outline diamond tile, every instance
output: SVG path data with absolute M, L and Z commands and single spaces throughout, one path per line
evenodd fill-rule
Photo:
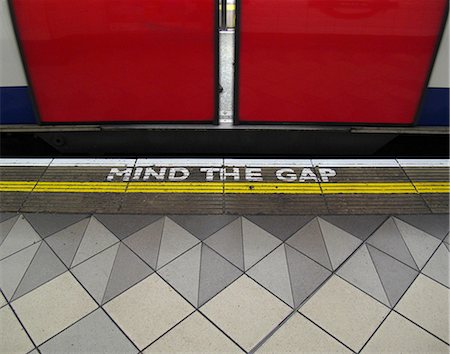
M 278 352 L 289 353 L 294 353 L 300 351 L 310 353 L 316 352 L 323 353 L 352 353 L 352 352 L 324 331 L 300 314 L 296 313 L 257 350 L 258 353 L 274 353 Z
M 15 292 L 12 298 L 14 300 L 38 287 L 61 274 L 65 272 L 66 268 L 63 263 L 59 260 L 50 248 L 45 242 L 42 242 L 39 247 Z
M 27 335 L 20 323 L 17 319 L 12 310 L 7 306 L 0 309 L 0 352 L 5 353 L 26 353 L 34 348 L 33 344 Z
M 245 216 L 249 220 L 278 238 L 282 241 L 286 240 L 312 219 L 312 216 L 277 216 L 265 215 L 263 216 Z
M 447 287 L 450 287 L 450 274 L 449 270 L 450 264 L 450 252 L 447 246 L 442 243 L 423 269 L 422 273 L 444 285 Z
M 363 241 L 367 239 L 386 219 L 386 216 L 372 215 L 332 215 L 328 216 L 324 215 L 326 216 L 321 216 L 321 218 L 357 237 Z
M 442 240 L 449 231 L 449 219 L 447 214 L 435 215 L 425 214 L 427 215 L 405 215 L 399 216 L 399 218 L 411 225 L 441 240 Z
M 416 325 L 394 312 L 391 312 L 387 319 L 383 323 L 361 352 L 362 353 L 382 353 L 386 352 L 397 353 L 449 353 L 448 346 Z
M 93 312 L 62 332 L 40 346 L 39 349 L 43 354 L 50 353 L 67 353 L 71 352 L 86 353 L 137 353 L 138 351 L 126 337 L 100 308 Z
M 7 304 L 7 300 L 6 299 L 0 291 L 0 308 Z
M 332 276 L 300 309 L 299 311 L 355 351 L 359 351 L 388 313 L 388 308 L 378 302 L 345 281 L 336 276 Z
M 411 286 L 396 306 L 395 310 L 414 322 L 437 336 L 449 344 L 449 305 L 450 293 L 449 289 L 429 278 L 423 275 L 419 275 Z
M 159 276 L 154 273 L 106 304 L 104 308 L 114 320 L 136 345 L 141 350 L 147 346 L 192 312 L 194 308 L 163 281 Z
M 41 241 L 40 237 L 23 216 L 20 216 L 10 230 L 8 234 L 0 246 L 0 260 L 32 244 Z
M 96 308 L 96 304 L 89 296 L 70 273 L 67 272 L 12 302 L 13 307 L 32 338 L 37 345 L 42 343 L 92 311 Z
M 33 213 L 24 214 L 25 217 L 42 238 L 46 238 L 50 235 L 62 230 L 82 220 L 83 219 L 87 218 L 87 215 L 81 214 L 55 214 Z
M 135 233 L 158 220 L 162 216 L 154 215 L 137 215 L 115 214 L 96 214 L 95 217 L 107 228 L 117 237 L 122 240 L 131 235 Z
M 18 214 L 17 216 L 8 218 L 5 218 L 0 224 L 0 245 L 1 245 L 14 225 L 19 217 Z
M 144 354 L 153 353 L 172 352 L 170 353 L 181 352 L 204 353 L 244 353 L 241 349 L 229 339 L 213 325 L 203 316 L 199 312 L 195 312 L 150 346 L 143 352 Z
M 284 319 L 290 313 L 291 309 L 248 277 L 244 275 L 229 286 L 203 306 L 200 310 L 204 314 L 220 328 L 232 338 L 243 348 L 248 352 Z
M 204 240 L 230 223 L 235 220 L 238 216 L 224 215 L 176 215 L 171 217 L 171 219 L 195 236 L 200 240 Z
M 0 224 L 7 220 L 12 218 L 16 216 L 19 216 L 15 213 L 4 212 L 0 213 Z M 0 228 L 1 230 L 1 226 Z

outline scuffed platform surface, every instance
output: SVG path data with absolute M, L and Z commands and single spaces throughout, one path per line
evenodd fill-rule
M 292 215 L 248 216 L 226 215 L 155 215 L 4 213 L 0 215 L 0 287 L 1 291 L 0 312 L 0 352 L 38 353 L 65 352 L 105 352 L 138 353 L 189 351 L 210 353 L 215 352 L 283 351 L 362 352 L 449 352 L 449 227 L 447 214 L 391 215 Z

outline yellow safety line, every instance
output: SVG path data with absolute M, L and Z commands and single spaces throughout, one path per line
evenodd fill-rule
M 71 182 L 57 181 L 53 182 L 17 181 L 0 181 L 0 192 L 73 193 L 181 193 L 230 194 L 405 194 L 428 193 L 450 193 L 450 182 L 445 182 L 370 182 L 346 183 L 342 182 L 336 183 L 331 182 L 327 183 L 259 182 L 149 182 Z

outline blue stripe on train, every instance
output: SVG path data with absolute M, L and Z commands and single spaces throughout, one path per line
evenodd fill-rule
M 422 107 L 419 118 L 419 126 L 449 126 L 449 117 L 450 113 L 449 108 L 449 95 L 450 91 L 449 88 L 428 88 L 425 93 L 425 95 Z
M 32 106 L 29 89 L 28 87 L 0 87 L 0 124 L 29 124 L 36 123 L 36 118 Z M 424 100 L 419 120 L 419 125 L 424 126 L 449 126 L 449 88 L 428 88 L 425 94 Z
M 0 124 L 29 124 L 36 123 L 36 120 L 32 105 L 29 89 L 28 87 L 0 87 Z

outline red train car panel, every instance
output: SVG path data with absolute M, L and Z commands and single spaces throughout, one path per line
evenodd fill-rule
M 207 0 L 91 0 L 12 0 L 17 29 L 20 39 L 41 122 L 73 122 L 154 121 L 161 122 L 184 121 L 212 122 L 216 117 L 216 82 L 217 70 L 215 57 L 217 36 L 215 21 L 215 2 Z
M 238 66 L 236 101 L 236 113 L 238 122 L 311 122 L 397 124 L 408 124 L 413 123 L 431 67 L 448 0 L 241 0 L 240 5 Z

